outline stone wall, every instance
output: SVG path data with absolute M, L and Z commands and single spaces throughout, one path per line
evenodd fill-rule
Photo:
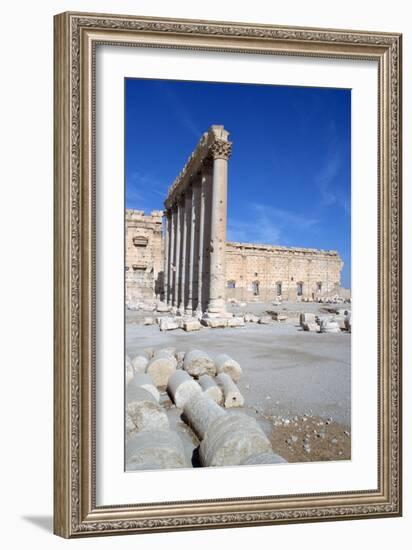
M 226 299 L 232 298 L 244 301 L 269 301 L 278 297 L 283 300 L 298 301 L 302 299 L 312 300 L 322 297 L 342 293 L 340 286 L 343 262 L 337 252 L 314 249 L 292 248 L 257 244 L 226 242 Z M 163 298 L 164 244 L 162 234 L 162 211 L 155 211 L 148 215 L 144 215 L 143 211 L 126 210 L 126 304 Z
M 125 267 L 126 305 L 152 301 L 157 297 L 161 299 L 163 291 L 163 267 L 164 247 L 162 234 L 163 216 L 163 211 L 153 211 L 146 216 L 143 211 L 127 209 L 125 213 Z
M 227 281 L 227 299 L 234 298 L 239 300 L 250 301 L 254 300 L 265 301 L 274 300 L 277 296 L 283 300 L 298 301 L 303 299 L 310 300 L 339 293 L 343 262 L 336 251 L 327 251 L 315 249 L 295 248 L 255 244 L 227 242 L 227 259 L 226 277 Z

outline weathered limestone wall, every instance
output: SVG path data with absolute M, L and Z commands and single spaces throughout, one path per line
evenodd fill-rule
M 315 249 L 295 248 L 255 244 L 227 242 L 227 267 L 226 271 L 227 289 L 227 299 L 234 298 L 244 301 L 258 300 L 267 301 L 278 297 L 284 300 L 298 301 L 302 299 L 315 300 L 320 297 L 339 293 L 343 263 L 337 251 L 327 251 Z
M 277 298 L 295 301 L 303 298 L 311 300 L 321 297 L 339 293 L 344 297 L 350 297 L 350 291 L 340 288 L 341 274 L 343 263 L 338 253 L 333 251 L 242 243 L 226 242 L 226 299 L 234 298 L 243 301 L 261 300 L 268 301 Z M 162 282 L 164 258 L 164 240 L 161 233 L 162 221 L 162 212 L 156 212 L 146 216 L 140 211 L 127 211 L 126 222 L 126 266 L 130 269 L 126 270 L 126 295 L 128 303 L 144 300 L 154 300 L 156 295 L 162 297 Z M 185 298 L 186 303 L 197 304 L 199 268 L 197 266 L 191 274 L 186 271 L 184 279 L 188 282 Z M 204 279 L 210 276 L 207 256 L 203 258 L 205 267 L 200 268 Z M 146 246 L 137 246 L 132 242 L 136 236 L 149 240 Z M 208 302 L 207 283 L 202 290 L 202 301 L 204 305 Z M 297 296 L 297 283 L 302 283 L 302 296 Z M 195 244 L 193 253 L 194 257 L 198 256 L 199 246 Z M 210 208 L 206 215 L 210 218 Z M 142 265 L 142 269 L 132 268 Z
M 162 231 L 163 211 L 153 211 L 146 216 L 143 211 L 127 209 L 125 213 L 125 272 L 126 294 L 126 305 L 133 304 L 143 301 L 152 301 L 157 297 L 162 297 L 163 289 L 163 269 L 164 247 Z

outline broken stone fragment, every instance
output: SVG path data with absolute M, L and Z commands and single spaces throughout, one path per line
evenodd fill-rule
M 198 382 L 203 391 L 203 393 L 209 397 L 219 405 L 223 402 L 223 396 L 222 392 L 220 388 L 216 383 L 214 379 L 208 375 L 204 375 L 200 376 Z
M 176 358 L 167 351 L 162 350 L 156 353 L 149 363 L 146 371 L 152 378 L 155 385 L 159 388 L 166 388 L 170 376 L 175 372 L 177 364 Z
M 240 407 L 244 405 L 244 399 L 238 388 L 229 375 L 224 372 L 222 372 L 216 376 L 216 381 L 223 393 L 224 403 L 225 408 Z
M 132 365 L 130 363 L 126 363 L 126 374 L 125 372 L 126 380 L 126 385 L 128 385 L 130 383 L 134 376 L 135 372 Z
M 226 354 L 219 354 L 215 359 L 216 370 L 217 374 L 224 373 L 228 374 L 234 382 L 238 382 L 242 374 L 242 370 L 238 362 Z
M 185 406 L 186 402 L 196 395 L 200 395 L 202 391 L 198 383 L 184 370 L 178 370 L 170 376 L 168 383 L 168 392 L 177 407 L 182 408 Z
M 200 350 L 191 350 L 186 353 L 184 359 L 183 364 L 183 368 L 192 376 L 197 378 L 204 374 L 208 374 L 214 376 L 216 373 L 216 368 L 214 362 L 208 354 Z
M 191 467 L 191 465 L 186 457 L 181 439 L 176 432 L 168 430 L 153 430 L 140 432 L 126 443 L 126 462 L 128 470 L 140 470 L 184 468 Z

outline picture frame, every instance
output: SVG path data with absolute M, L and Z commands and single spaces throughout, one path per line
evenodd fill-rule
M 394 33 L 287 27 L 226 22 L 185 20 L 69 12 L 54 16 L 55 115 L 54 216 L 55 243 L 54 261 L 54 533 L 67 538 L 88 536 L 266 525 L 285 523 L 401 516 L 402 449 L 401 440 L 401 168 L 401 97 L 402 35 Z M 135 504 L 98 504 L 96 498 L 96 305 L 96 157 L 96 112 L 95 108 L 96 46 L 106 45 L 130 48 L 146 47 L 178 51 L 234 53 L 241 56 L 258 55 L 353 61 L 368 60 L 377 63 L 378 134 L 376 138 L 378 163 L 377 264 L 378 289 L 377 380 L 377 487 L 336 492 L 263 495 L 160 502 L 140 502 L 137 494 Z

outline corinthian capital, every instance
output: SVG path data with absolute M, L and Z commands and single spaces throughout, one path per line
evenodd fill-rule
M 211 145 L 209 149 L 211 156 L 215 159 L 223 159 L 228 160 L 231 154 L 232 148 L 232 143 L 227 141 L 216 139 Z

